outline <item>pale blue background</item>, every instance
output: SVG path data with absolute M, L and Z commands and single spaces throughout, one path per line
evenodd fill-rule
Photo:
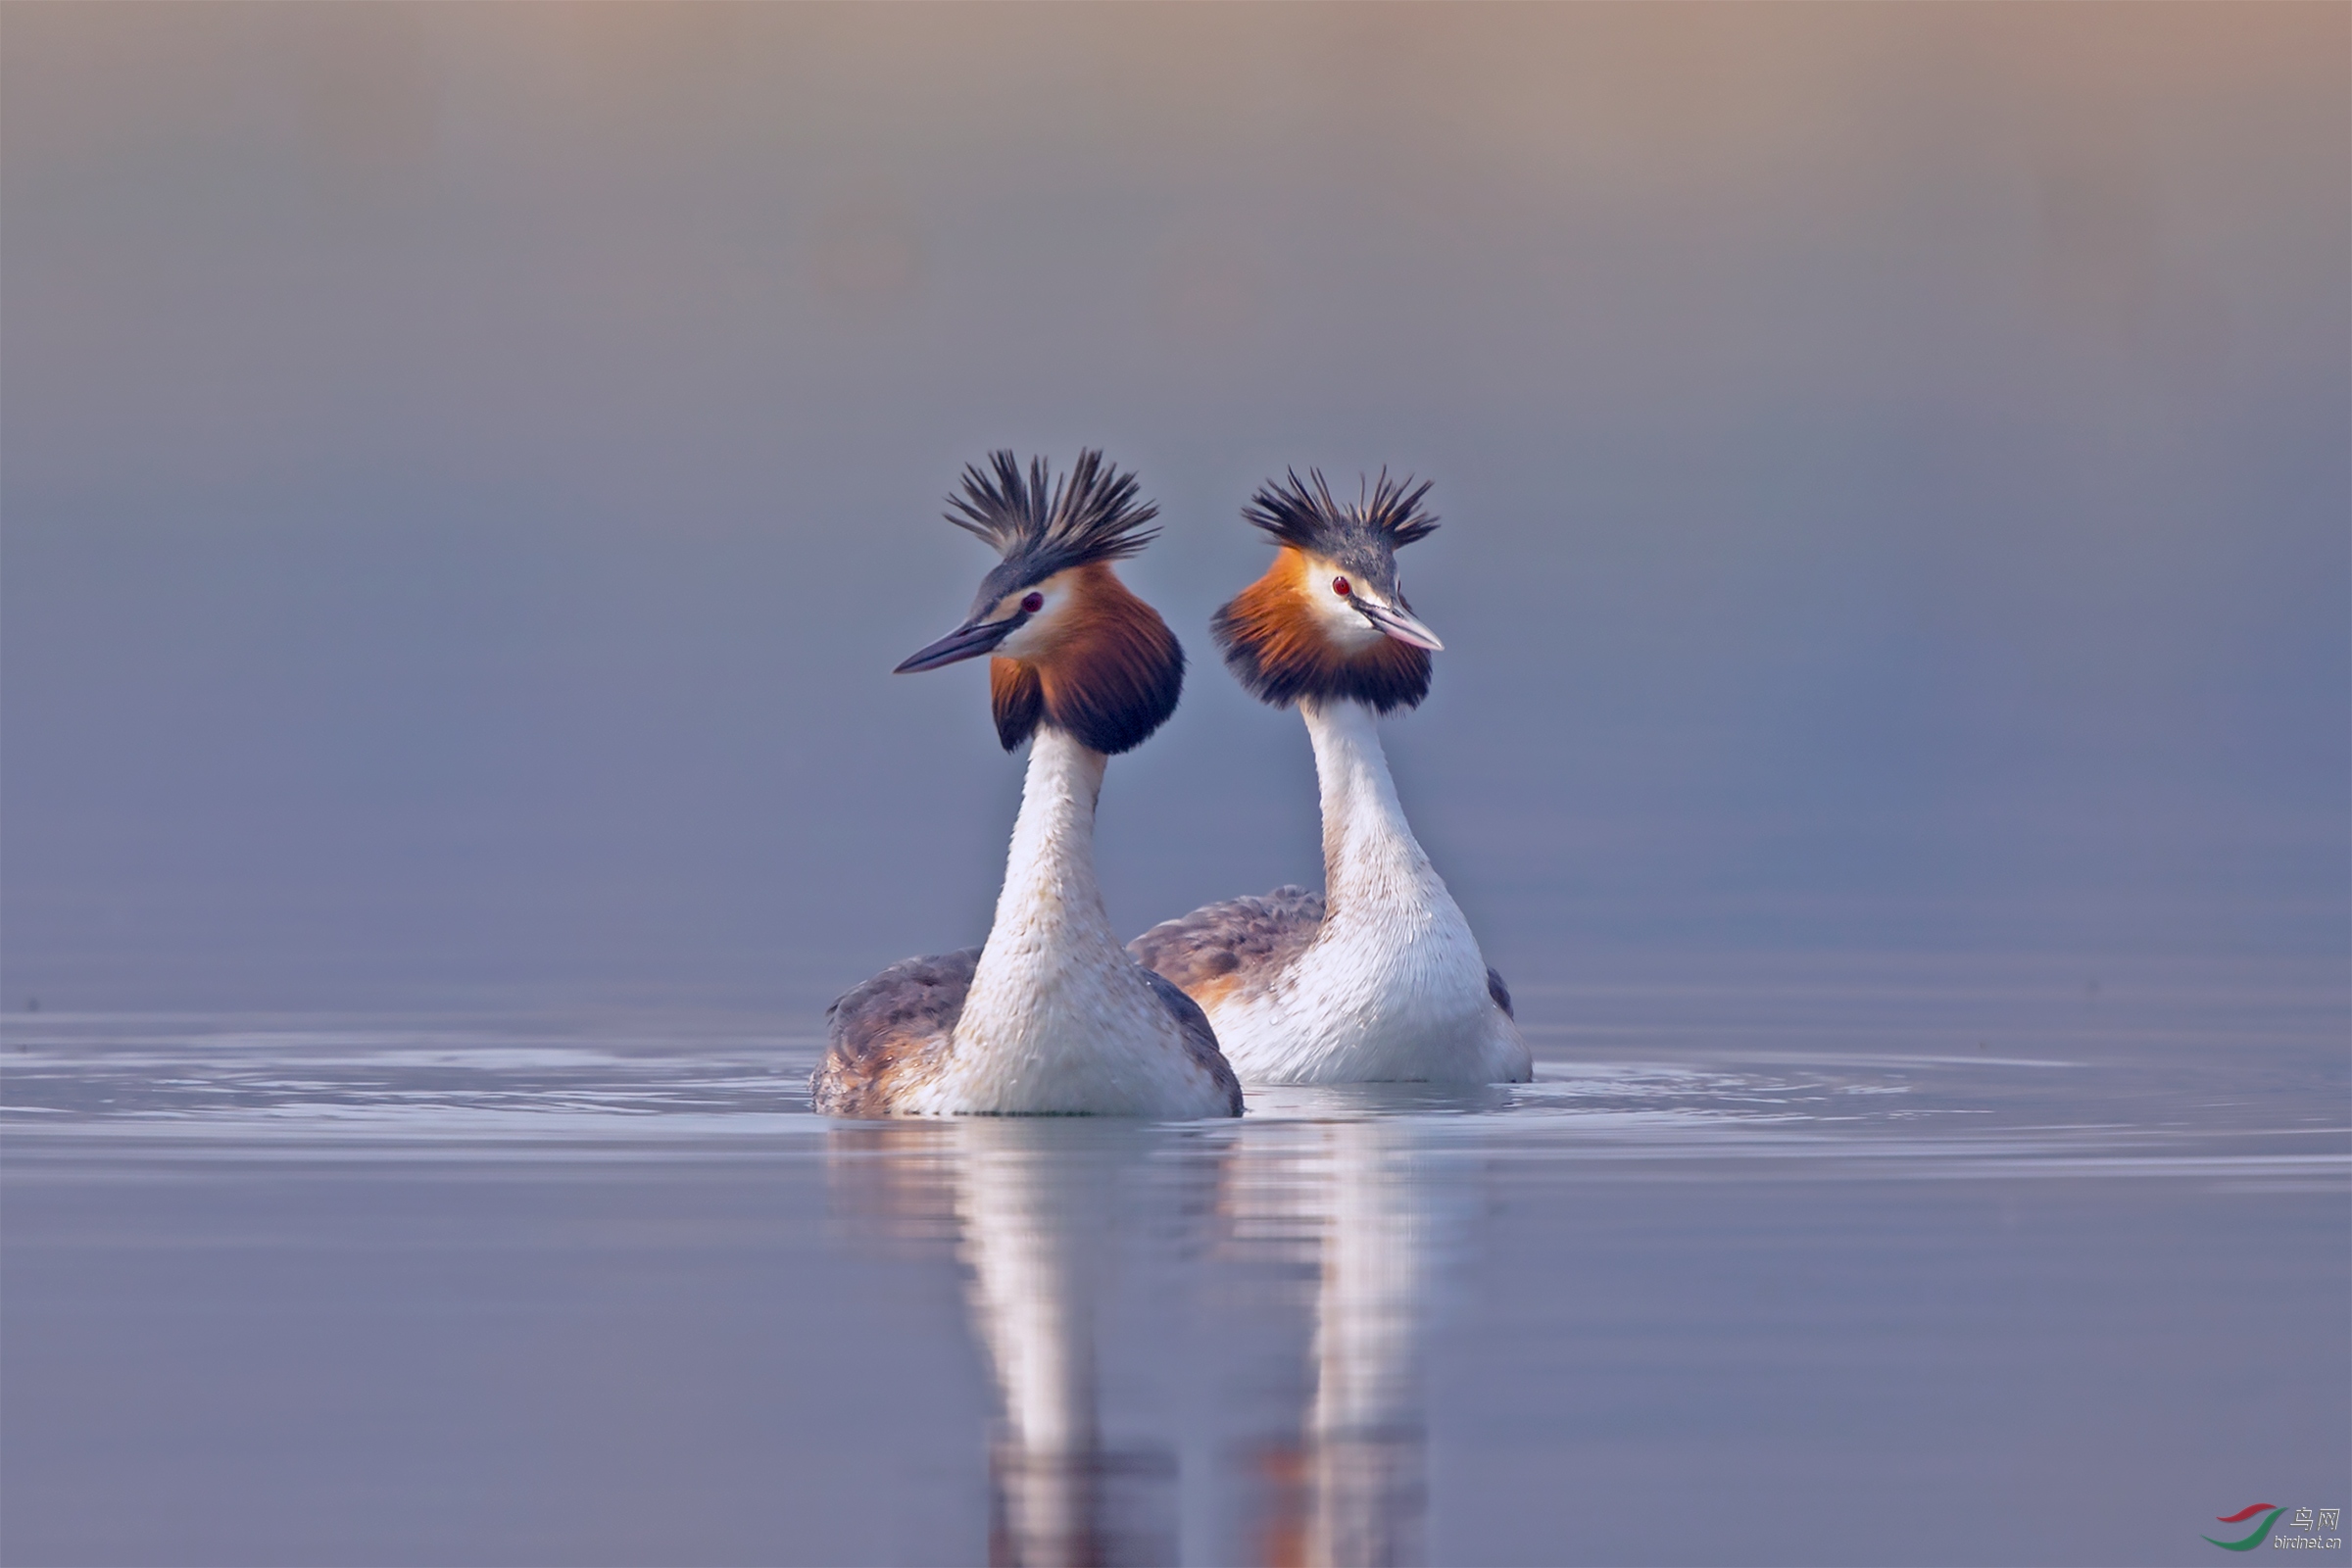
M 1432 702 L 1391 731 L 1407 806 L 1505 969 L 1520 981 L 1605 976 L 1611 952 L 1699 948 L 2342 953 L 2347 939 L 2347 451 L 2352 204 L 2346 14 L 2338 7 L 1232 9 L 11 7 L 5 19 L 4 437 L 6 1004 L 398 1005 L 651 995 L 798 1008 L 903 954 L 976 941 L 994 896 L 1018 772 L 993 746 L 976 670 L 892 679 L 891 663 L 956 621 L 987 556 L 937 518 L 959 464 L 991 448 L 1108 448 L 1164 507 L 1168 534 L 1129 574 L 1185 637 L 1196 669 L 1178 718 L 1110 777 L 1102 874 L 1122 927 L 1318 871 L 1304 739 L 1215 666 L 1205 620 L 1264 559 L 1235 514 L 1253 483 L 1291 464 L 1425 474 L 1447 526 L 1403 562 L 1413 602 L 1448 640 Z

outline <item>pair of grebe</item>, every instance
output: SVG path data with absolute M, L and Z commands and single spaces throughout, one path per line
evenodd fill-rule
M 1290 887 L 1206 906 L 1121 946 L 1110 925 L 1093 868 L 1093 820 L 1106 760 L 1143 742 L 1173 712 L 1182 687 L 1184 654 L 1160 616 L 1120 582 L 1110 566 L 1156 536 L 1135 481 L 1087 451 L 1057 483 L 1040 459 L 1024 474 L 1009 451 L 966 471 L 948 517 L 999 550 L 963 624 L 897 666 L 904 673 L 990 655 L 992 707 L 1004 748 L 1032 747 L 995 922 L 983 947 L 895 963 L 833 1004 L 828 1052 L 810 1086 L 816 1109 L 836 1115 L 1102 1114 L 1179 1118 L 1240 1114 L 1243 1083 L 1526 1082 L 1532 1070 L 1501 978 L 1486 965 L 1465 919 L 1405 822 L 1377 734 L 1376 716 L 1422 701 L 1440 640 L 1414 616 L 1398 586 L 1395 552 L 1436 528 L 1422 505 L 1429 488 L 1382 480 L 1357 504 L 1337 503 L 1319 475 L 1262 486 L 1243 515 L 1278 545 L 1273 567 L 1218 612 L 1211 628 L 1232 672 L 1262 702 L 1299 709 L 1313 742 L 1321 799 L 1326 893 Z

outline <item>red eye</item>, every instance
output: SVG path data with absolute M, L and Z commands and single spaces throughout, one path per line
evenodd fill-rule
M 1348 597 L 1351 592 L 1351 586 L 1348 578 L 1343 575 L 1333 578 L 1332 588 L 1335 594 L 1342 597 Z
M 1020 607 L 1024 612 L 1034 614 L 1043 609 L 1045 602 L 1043 593 L 1031 592 L 1022 599 Z

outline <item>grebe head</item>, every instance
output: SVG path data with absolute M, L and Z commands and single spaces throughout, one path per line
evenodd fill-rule
M 1304 699 L 1356 700 L 1379 711 L 1417 705 L 1428 692 L 1432 654 L 1444 645 L 1413 613 L 1398 585 L 1395 551 L 1435 531 L 1438 519 L 1421 508 L 1431 483 L 1392 480 L 1385 471 L 1352 506 L 1335 501 L 1320 470 L 1310 470 L 1311 486 L 1292 471 L 1285 482 L 1262 485 L 1243 512 L 1246 519 L 1274 538 L 1280 548 L 1272 568 L 1219 611 L 1211 626 L 1229 667 L 1251 694 L 1279 708 Z
M 951 498 L 948 520 L 988 541 L 1003 558 L 983 580 L 964 624 L 898 664 L 898 672 L 924 670 L 991 654 L 991 700 L 1001 742 L 1010 752 L 1042 725 L 1064 730 L 1095 750 L 1111 756 L 1139 745 L 1174 711 L 1182 688 L 1183 652 L 1159 615 L 1119 582 L 1109 563 L 1140 552 L 1156 534 L 1154 506 L 1137 501 L 1135 477 L 1103 465 L 1100 451 L 1086 450 L 1063 479 L 1052 482 L 1045 459 L 1034 459 L 1025 478 L 1011 451 L 994 453 L 988 471 L 967 465 L 961 494 Z

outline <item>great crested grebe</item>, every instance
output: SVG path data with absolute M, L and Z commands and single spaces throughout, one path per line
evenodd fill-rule
M 1528 1082 L 1532 1065 L 1501 978 L 1486 964 L 1465 918 L 1408 827 L 1377 734 L 1376 715 L 1418 704 L 1427 693 L 1438 638 L 1413 615 L 1398 587 L 1395 551 L 1433 532 L 1438 521 L 1420 506 L 1431 485 L 1379 479 L 1368 499 L 1342 506 L 1316 471 L 1310 487 L 1296 476 L 1260 487 L 1243 515 L 1280 546 L 1272 568 L 1219 611 L 1211 625 L 1231 671 L 1261 702 L 1298 708 L 1313 744 L 1319 786 L 1327 891 L 1319 896 L 1293 886 L 1206 906 L 1142 934 L 1128 951 L 1197 1000 L 1211 1019 L 1227 1057 L 1246 1081 L 1268 1083 L 1407 1082 Z
M 1107 758 L 1142 743 L 1174 711 L 1182 686 L 1183 653 L 1159 615 L 1121 584 L 1109 564 L 1146 547 L 1156 508 L 1136 501 L 1136 482 L 1087 450 L 1050 495 L 1046 462 L 1035 459 L 1025 481 L 1012 452 L 994 454 L 991 474 L 969 466 L 948 519 L 993 544 L 1003 559 L 984 578 L 965 623 L 896 666 L 906 673 L 992 654 L 990 696 L 1004 749 L 1033 743 L 996 918 L 984 947 L 897 962 L 832 1004 L 827 1055 L 810 1082 L 815 1109 L 855 1117 L 937 1114 L 1111 1114 L 1169 1118 L 1239 1115 L 1242 1094 L 1200 1007 L 1120 949 L 1097 886 L 1092 854 L 1096 807 Z

